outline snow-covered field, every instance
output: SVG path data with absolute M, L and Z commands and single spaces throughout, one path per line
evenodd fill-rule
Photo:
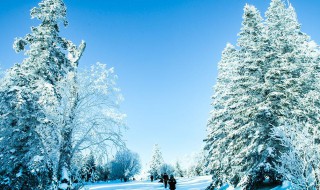
M 163 190 L 165 189 L 162 183 L 158 183 L 157 181 L 152 182 L 148 181 L 135 181 L 133 182 L 122 183 L 118 182 L 102 183 L 93 185 L 89 185 L 85 186 L 84 190 Z M 212 176 L 200 176 L 202 177 L 184 178 L 177 178 L 177 190 L 204 190 L 210 184 Z
M 85 186 L 82 190 L 163 190 L 165 189 L 162 183 L 158 183 L 157 181 L 152 182 L 148 181 L 137 181 L 125 182 L 127 183 L 116 181 L 118 182 L 101 183 L 90 185 Z M 177 190 L 205 190 L 206 187 L 208 187 L 211 181 L 211 176 L 199 176 L 201 177 L 183 178 L 177 178 Z M 280 186 L 273 188 L 262 188 L 258 190 L 286 190 L 290 189 L 290 183 L 286 182 L 281 186 Z M 241 188 L 237 188 L 235 189 L 227 185 L 223 187 L 222 186 L 221 190 L 241 190 Z

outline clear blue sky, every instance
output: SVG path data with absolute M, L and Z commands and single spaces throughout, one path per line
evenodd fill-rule
M 244 3 L 256 5 L 263 15 L 269 4 L 269 0 L 65 0 L 68 10 L 69 27 L 61 29 L 61 35 L 78 44 L 83 38 L 87 43 L 87 48 L 80 63 L 81 67 L 88 66 L 98 61 L 105 63 L 110 67 L 114 67 L 119 77 L 118 83 L 125 98 L 121 110 L 128 115 L 127 121 L 129 129 L 125 134 L 128 147 L 134 151 L 139 153 L 144 163 L 150 160 L 153 146 L 156 142 L 160 145 L 165 161 L 173 163 L 176 159 L 201 149 L 206 133 L 206 125 L 210 110 L 211 97 L 213 93 L 212 87 L 216 81 L 217 73 L 217 65 L 226 42 L 236 43 L 237 35 L 240 29 Z M 30 27 L 39 23 L 30 19 L 29 10 L 41 0 L 0 0 L 0 67 L 9 69 L 14 63 L 22 61 L 24 55 L 15 53 L 12 48 L 12 44 L 15 37 L 21 37 L 30 32 Z M 320 41 L 320 26 L 319 22 L 320 14 L 320 0 L 290 0 L 296 9 L 303 31 L 312 37 L 316 42 Z

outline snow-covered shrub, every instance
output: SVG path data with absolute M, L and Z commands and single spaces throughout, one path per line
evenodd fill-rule
M 159 170 L 161 174 L 167 173 L 165 174 L 170 175 L 174 173 L 174 167 L 173 166 L 169 164 L 164 163 L 161 165 Z
M 110 174 L 112 179 L 120 179 L 125 181 L 125 182 L 129 180 L 129 178 L 134 176 L 135 175 L 140 173 L 141 168 L 141 164 L 140 159 L 138 154 L 133 152 L 129 150 L 123 150 L 118 152 L 117 152 L 114 159 L 110 162 L 111 174 Z
M 305 123 L 301 124 L 297 123 L 292 125 L 287 124 L 283 126 L 280 126 L 274 129 L 272 134 L 275 139 L 281 141 L 282 145 L 287 149 L 283 153 L 282 151 L 279 163 L 276 167 L 277 171 L 282 174 L 282 175 L 287 181 L 291 182 L 293 189 L 302 189 L 311 190 L 316 189 L 319 185 L 319 168 L 318 168 L 320 161 L 319 145 L 316 140 L 319 139 L 318 134 L 310 134 L 310 130 L 314 131 L 313 127 Z

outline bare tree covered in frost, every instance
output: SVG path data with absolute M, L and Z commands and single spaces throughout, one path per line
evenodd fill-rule
M 58 166 L 60 143 L 59 109 L 61 101 L 61 95 L 58 88 L 58 82 L 64 78 L 69 71 L 74 69 L 76 63 L 81 56 L 83 50 L 84 44 L 81 45 L 79 50 L 73 43 L 59 36 L 59 22 L 67 26 L 66 15 L 66 8 L 64 4 L 61 0 L 43 0 L 39 5 L 31 10 L 31 17 L 42 21 L 39 26 L 31 28 L 32 33 L 27 35 L 23 38 L 17 38 L 14 44 L 14 49 L 18 52 L 25 50 L 27 57 L 21 64 L 17 64 L 9 70 L 1 84 L 0 91 L 1 96 L 0 101 L 0 140 L 1 138 L 0 147 L 1 151 L 0 160 L 1 184 L 4 189 L 21 189 L 21 187 L 33 189 L 48 189 L 51 185 L 59 176 Z
M 107 68 L 106 64 L 98 63 L 91 66 L 90 70 L 85 70 L 78 73 L 77 89 L 78 89 L 77 105 L 74 111 L 75 117 L 72 126 L 74 128 L 72 140 L 73 148 L 72 153 L 74 154 L 89 149 L 94 150 L 96 156 L 107 155 L 109 150 L 115 147 L 122 148 L 126 147 L 122 138 L 122 131 L 126 128 L 125 121 L 126 115 L 120 112 L 119 109 L 120 104 L 123 100 L 120 90 L 117 86 L 116 82 L 118 77 L 115 73 L 114 68 Z
M 104 64 L 98 63 L 87 70 L 75 73 L 70 72 L 68 76 L 59 84 L 61 87 L 63 116 L 62 125 L 70 132 L 70 136 L 66 136 L 66 138 L 70 152 L 67 154 L 67 158 L 71 164 L 73 158 L 78 154 L 84 154 L 88 150 L 94 151 L 96 157 L 100 157 L 107 156 L 113 147 L 123 148 L 125 145 L 122 139 L 122 132 L 125 128 L 124 120 L 126 115 L 119 112 L 119 105 L 123 99 L 120 93 L 120 89 L 116 85 L 117 75 L 115 75 L 113 68 L 109 68 Z
M 274 128 L 272 134 L 273 138 L 281 142 L 281 144 L 285 147 L 286 151 L 282 153 L 279 159 L 281 164 L 276 166 L 277 171 L 283 175 L 285 179 L 291 182 L 293 189 L 303 189 L 308 190 L 319 189 L 319 166 L 320 162 L 319 145 L 316 143 L 319 139 L 319 134 L 317 133 L 310 134 L 309 131 L 312 130 L 314 126 L 304 123 L 290 124 L 292 125 L 287 124 Z
M 208 135 L 205 148 L 209 154 L 209 160 L 208 164 L 214 176 L 211 188 L 220 187 L 223 183 L 228 183 L 234 186 L 240 186 L 246 189 L 255 189 L 256 185 L 268 178 L 272 182 L 282 181 L 289 178 L 280 171 L 278 166 L 284 166 L 287 161 L 283 156 L 287 154 L 288 149 L 282 141 L 272 135 L 275 128 L 290 123 L 304 123 L 308 128 L 309 135 L 318 134 L 319 126 L 319 110 L 320 106 L 318 96 L 320 88 L 318 79 L 319 73 L 319 48 L 306 34 L 302 33 L 294 9 L 290 4 L 287 8 L 282 0 L 272 0 L 266 14 L 267 19 L 264 23 L 259 12 L 254 6 L 245 5 L 242 26 L 238 41 L 239 51 L 228 44 L 222 55 L 222 59 L 219 65 L 219 74 L 213 98 L 213 109 L 208 125 Z M 302 133 L 302 128 L 296 128 L 295 135 Z M 315 139 L 315 146 L 318 147 L 319 141 Z M 295 139 L 298 144 L 302 139 Z

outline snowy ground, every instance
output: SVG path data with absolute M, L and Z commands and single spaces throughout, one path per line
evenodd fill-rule
M 165 190 L 165 189 L 162 183 L 146 181 L 137 181 L 127 182 L 125 183 L 117 181 L 117 182 L 102 183 L 90 185 L 85 186 L 82 190 Z M 205 190 L 206 187 L 208 187 L 211 181 L 211 176 L 199 176 L 201 177 L 183 178 L 178 178 L 177 181 L 177 190 Z M 286 182 L 281 186 L 280 186 L 273 188 L 262 188 L 258 190 L 289 190 L 291 185 L 287 182 Z M 241 190 L 241 188 L 237 188 L 235 189 L 227 185 L 223 187 L 222 186 L 221 190 Z
M 157 181 L 151 183 L 150 181 L 135 181 L 133 182 L 122 183 L 118 182 L 102 183 L 94 185 L 88 185 L 83 189 L 86 190 L 163 190 L 165 189 L 162 183 L 158 183 Z M 210 184 L 211 180 L 211 176 L 200 176 L 202 177 L 184 178 L 178 178 L 177 181 L 177 190 L 204 190 Z

